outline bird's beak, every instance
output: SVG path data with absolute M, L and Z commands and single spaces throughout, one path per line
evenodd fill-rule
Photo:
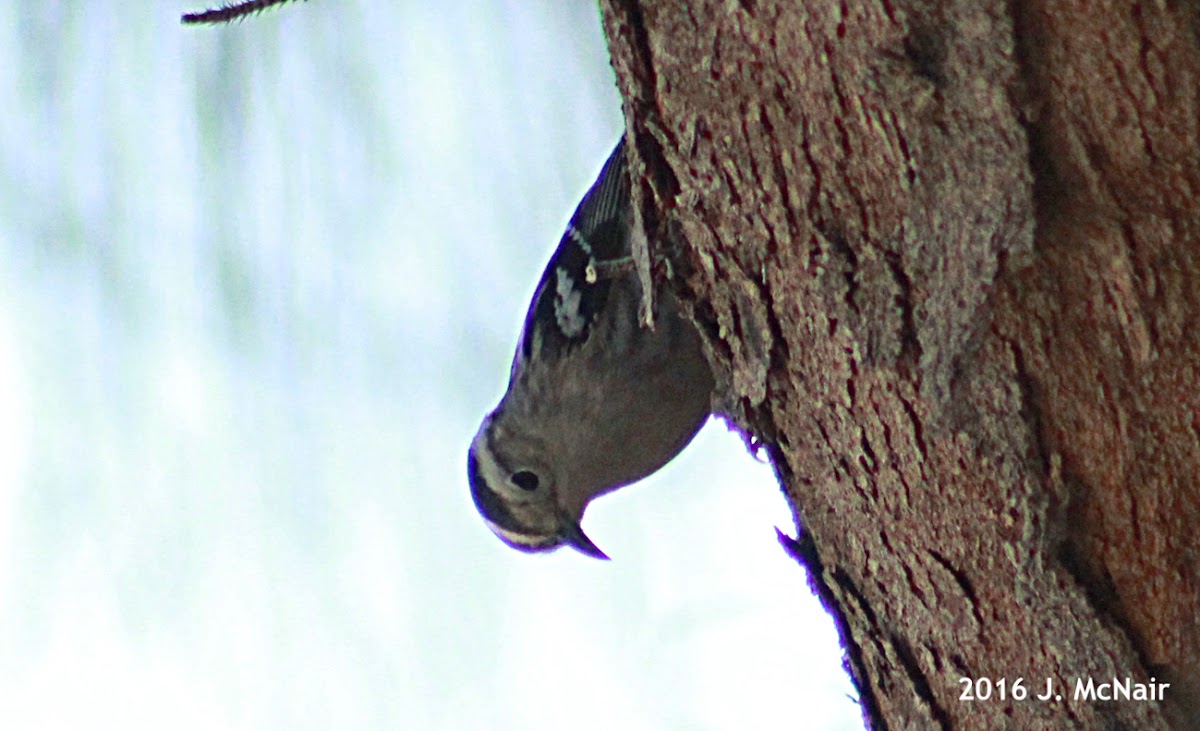
M 562 538 L 563 542 L 569 545 L 585 555 L 602 560 L 610 560 L 608 556 L 591 541 L 582 530 L 578 522 L 564 514 L 562 522 L 563 527 Z

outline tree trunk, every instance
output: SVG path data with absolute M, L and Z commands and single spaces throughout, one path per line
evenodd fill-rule
M 657 240 L 678 240 L 671 282 L 692 302 L 722 379 L 723 411 L 768 449 L 803 533 L 798 547 L 815 587 L 838 622 L 867 720 L 876 729 L 1194 728 L 1200 725 L 1199 521 L 1200 517 L 1200 155 L 1200 10 L 1196 3 L 955 0 L 601 0 L 606 32 L 637 151 L 642 216 Z M 1151 700 L 1101 700 L 1086 694 L 1114 681 L 1153 684 Z

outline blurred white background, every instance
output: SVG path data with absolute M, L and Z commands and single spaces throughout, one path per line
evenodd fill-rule
M 464 454 L 480 418 L 500 397 L 528 298 L 562 227 L 620 133 L 620 109 L 594 3 L 584 0 L 320 1 L 288 5 L 233 26 L 184 29 L 177 21 L 190 2 L 43 1 L 0 4 L 0 689 L 0 727 L 7 729 L 671 729 L 862 728 L 833 627 L 776 541 L 773 526 L 796 530 L 768 466 L 755 462 L 725 425 L 712 422 L 683 456 L 654 478 L 593 504 L 584 525 L 613 562 L 593 561 L 571 551 L 531 557 L 506 548 L 485 528 L 468 497 Z

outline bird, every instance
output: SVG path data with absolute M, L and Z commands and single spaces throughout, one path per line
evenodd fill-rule
M 643 288 L 633 267 L 634 221 L 626 147 L 623 136 L 576 208 L 536 288 L 526 314 L 503 398 L 484 418 L 468 450 L 468 479 L 474 503 L 489 528 L 507 545 L 524 552 L 547 552 L 567 545 L 593 558 L 608 558 L 581 529 L 582 515 L 593 499 L 640 480 L 661 468 L 687 446 L 711 413 L 714 379 L 697 329 L 670 287 L 656 286 L 653 299 L 656 310 L 652 327 L 639 316 Z

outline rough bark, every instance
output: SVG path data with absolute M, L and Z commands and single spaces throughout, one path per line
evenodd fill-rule
M 604 22 L 637 151 L 645 225 L 679 243 L 669 280 L 691 300 L 721 376 L 722 409 L 768 449 L 803 534 L 797 546 L 839 627 L 868 721 L 878 729 L 1192 728 L 1200 724 L 1200 593 L 1195 526 L 1200 515 L 1200 204 L 1200 11 L 1195 3 L 956 0 L 690 0 L 601 0 Z M 1074 697 L 1076 681 L 1170 682 L 1163 701 L 1100 701 Z M 1053 680 L 1062 700 L 963 700 L 960 678 L 1023 681 L 1032 697 Z

